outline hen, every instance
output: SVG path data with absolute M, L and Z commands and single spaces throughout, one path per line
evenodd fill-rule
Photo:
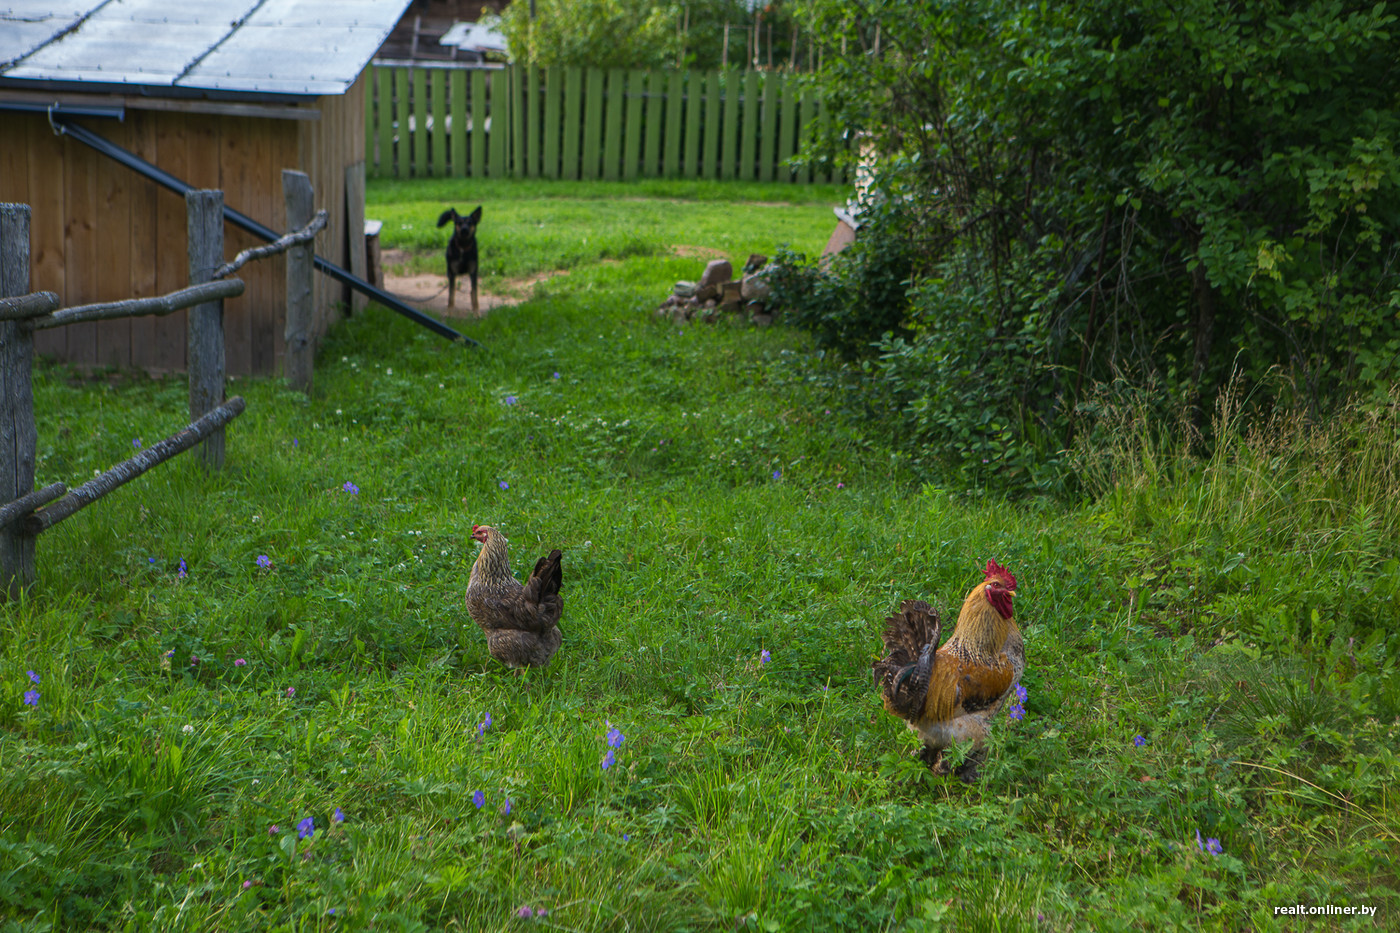
M 905 600 L 896 613 L 887 618 L 883 636 L 885 656 L 873 663 L 874 677 L 882 691 L 884 708 L 920 735 L 924 745 L 919 757 L 937 774 L 951 772 L 944 760 L 944 750 L 955 744 L 970 743 L 968 754 L 955 773 L 965 781 L 973 782 L 986 755 L 985 742 L 990 724 L 1024 671 L 1024 646 L 1022 636 L 1013 619 L 1012 602 L 1017 586 L 1015 576 L 991 559 L 986 566 L 985 579 L 967 595 L 951 637 L 939 648 L 940 624 L 937 612 L 921 600 Z
M 559 593 L 562 583 L 561 550 L 555 549 L 537 562 L 527 582 L 522 587 L 510 570 L 507 550 L 508 540 L 500 531 L 490 526 L 474 525 L 471 536 L 483 545 L 472 567 L 466 594 L 466 606 L 471 619 L 485 632 L 490 656 L 513 668 L 546 666 L 561 645 L 562 634 L 557 624 L 562 615 L 563 601 Z

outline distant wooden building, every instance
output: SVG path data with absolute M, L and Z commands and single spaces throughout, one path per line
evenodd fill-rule
M 184 199 L 52 128 L 47 110 L 55 104 L 96 134 L 193 186 L 223 189 L 225 204 L 278 231 L 285 231 L 281 171 L 287 167 L 307 172 L 330 225 L 316 240 L 316 253 L 348 269 L 352 250 L 364 255 L 363 230 L 347 218 L 363 216 L 363 203 L 347 212 L 347 173 L 363 172 L 366 107 L 362 72 L 408 4 L 408 0 L 344 0 L 320 5 L 297 0 L 107 0 L 76 0 L 66 5 L 13 0 L 0 13 L 0 200 L 32 205 L 31 289 L 56 291 L 67 305 L 162 294 L 188 284 Z M 36 351 L 82 366 L 134 367 L 157 373 L 185 369 L 185 312 L 164 317 L 68 326 L 37 333 Z M 249 286 L 243 296 L 225 302 L 227 370 L 231 374 L 269 374 L 279 371 L 284 348 L 284 261 L 278 257 L 248 265 L 239 274 Z M 322 334 L 347 296 L 339 283 L 317 276 L 317 335 Z M 259 242 L 253 235 L 225 224 L 226 258 Z

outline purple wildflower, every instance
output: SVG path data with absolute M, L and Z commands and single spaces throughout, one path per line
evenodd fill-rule
M 768 664 L 772 658 L 769 650 L 765 648 L 761 652 L 759 662 L 761 666 Z
M 41 680 L 40 676 L 33 670 L 26 671 L 26 673 L 31 682 L 36 685 L 40 684 Z
M 153 556 L 148 558 L 148 562 L 153 565 L 157 563 L 157 558 Z
M 502 807 L 502 811 L 501 811 L 503 815 L 509 815 L 511 811 L 512 807 L 512 803 L 510 799 L 506 798 Z
M 534 915 L 531 907 L 522 905 L 516 912 L 516 917 L 523 919 L 529 919 Z
M 286 690 L 286 697 L 291 698 L 295 696 L 296 692 L 295 687 L 289 686 Z
M 247 890 L 251 888 L 253 884 L 252 880 L 245 880 L 242 885 L 243 890 Z
M 135 450 L 140 450 L 142 446 L 142 442 L 140 438 L 135 438 L 132 443 Z
M 492 725 L 492 715 L 488 712 L 485 716 L 483 721 L 478 724 L 478 736 L 480 737 L 484 736 L 485 731 Z
M 603 759 L 601 765 L 603 770 L 607 770 L 614 764 L 615 760 L 614 751 L 610 748 Z
M 1015 704 L 1008 709 L 1008 715 L 1012 720 L 1021 721 L 1025 718 L 1025 708 L 1019 704 Z
M 517 402 L 517 397 L 513 395 L 506 395 L 503 402 L 507 405 L 515 405 Z
M 837 489 L 843 489 L 845 488 L 845 484 L 843 482 L 839 482 L 835 485 Z
M 263 569 L 268 569 L 271 565 L 271 559 L 265 554 L 263 554 L 258 556 L 256 560 L 257 566 Z
M 1028 697 L 1028 693 L 1025 687 L 1022 684 L 1018 683 L 1014 686 L 1014 691 L 1020 704 L 1024 705 Z
M 272 824 L 267 831 L 270 836 L 274 836 L 279 832 L 279 828 L 276 824 Z
M 622 838 L 625 843 L 626 842 L 630 841 L 630 834 L 623 833 Z
M 1218 838 L 1211 837 L 1206 840 L 1206 851 L 1211 854 L 1217 856 L 1223 853 L 1223 846 Z
M 292 441 L 292 445 L 294 448 L 299 447 L 299 443 L 298 439 L 294 437 Z
M 246 665 L 246 659 L 242 658 L 236 658 L 233 663 L 235 667 L 241 667 Z
M 1145 746 L 1147 742 L 1146 738 L 1140 734 L 1134 737 L 1133 742 L 1134 746 L 1139 748 Z
M 542 907 L 535 910 L 535 917 L 543 917 L 548 916 L 549 912 L 547 908 Z
M 313 838 L 315 832 L 314 817 L 308 817 L 297 824 L 298 838 L 301 839 Z
M 356 495 L 360 492 L 359 487 L 352 482 L 347 480 L 342 487 L 343 491 L 350 493 L 352 495 Z
M 184 558 L 179 559 L 178 567 L 177 578 L 182 579 L 187 578 L 187 567 Z
M 607 745 L 611 748 L 620 748 L 626 736 L 608 722 L 609 729 L 606 735 L 606 739 Z
M 479 810 L 485 805 L 485 795 L 483 791 L 477 789 L 472 796 L 472 800 L 475 806 Z
M 337 806 L 332 815 L 331 820 L 333 824 L 340 824 L 344 822 L 345 818 L 341 809 Z
M 772 480 L 776 481 L 780 480 L 782 475 L 780 470 L 775 470 L 772 475 Z
M 560 374 L 557 370 L 552 374 L 552 378 L 556 380 L 560 378 Z
M 30 689 L 23 694 L 23 704 L 37 707 L 41 695 L 38 691 Z
M 498 483 L 500 490 L 507 490 L 510 488 L 508 482 L 503 480 Z

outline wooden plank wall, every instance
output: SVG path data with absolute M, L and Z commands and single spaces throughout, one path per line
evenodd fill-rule
M 427 67 L 372 66 L 366 107 L 367 175 L 371 177 L 482 177 L 624 179 L 659 177 L 714 178 L 792 182 L 841 182 L 841 174 L 790 168 L 787 164 L 818 109 L 813 91 L 802 89 L 795 76 L 778 72 L 604 71 L 598 69 L 513 67 L 491 71 L 452 69 Z
M 0 200 L 32 205 L 31 279 L 34 290 L 55 290 L 67 305 L 159 295 L 187 285 L 185 200 L 69 138 L 55 136 L 43 115 L 0 111 Z M 195 186 L 223 189 L 226 204 L 279 231 L 285 229 L 281 169 L 298 168 L 311 176 L 318 206 L 328 209 L 331 221 L 316 241 L 317 253 L 346 268 L 350 248 L 364 249 L 363 233 L 346 227 L 345 167 L 364 158 L 366 135 L 364 77 L 346 95 L 319 98 L 320 120 L 289 120 L 128 109 L 124 122 L 94 119 L 86 124 L 105 138 Z M 184 370 L 186 349 L 185 311 L 159 318 L 147 317 L 50 329 L 36 333 L 36 352 L 81 366 L 135 368 L 158 374 Z M 248 286 L 243 296 L 225 302 L 227 372 L 231 375 L 279 373 L 284 352 L 285 262 L 280 256 L 246 265 L 239 273 Z M 317 338 L 324 334 L 349 297 L 342 285 L 317 275 Z M 226 259 L 261 240 L 229 224 L 225 230 Z

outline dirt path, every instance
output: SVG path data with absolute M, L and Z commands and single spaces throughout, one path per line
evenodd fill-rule
M 449 317 L 471 317 L 470 290 L 470 278 L 459 277 L 457 281 L 455 308 L 448 309 L 447 279 L 445 274 L 396 275 L 394 270 L 406 267 L 411 256 L 404 250 L 389 249 L 384 251 L 381 258 L 385 290 L 419 309 L 434 311 Z M 490 292 L 480 289 L 478 295 L 478 317 L 498 308 L 516 305 L 532 297 L 535 284 L 555 276 L 568 274 L 566 269 L 498 282 L 496 291 Z

